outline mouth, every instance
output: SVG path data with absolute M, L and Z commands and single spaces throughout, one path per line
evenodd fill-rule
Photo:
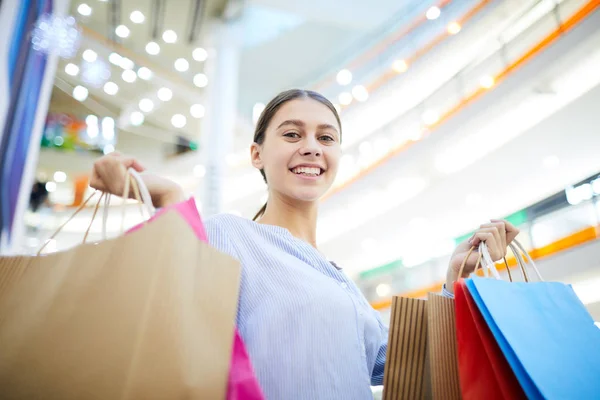
M 324 169 L 318 167 L 314 167 L 298 166 L 300 167 L 291 168 L 290 171 L 291 172 L 301 177 L 305 177 L 314 178 L 321 176 L 325 171 Z

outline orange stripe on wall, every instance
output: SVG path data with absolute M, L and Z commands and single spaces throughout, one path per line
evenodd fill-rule
M 522 56 L 511 64 L 495 77 L 496 84 L 505 79 L 552 44 L 563 34 L 571 30 L 593 12 L 600 6 L 600 0 L 590 0 L 564 23 Z M 365 169 L 345 183 L 331 190 L 324 196 L 324 200 L 343 190 L 362 178 L 369 174 L 392 158 L 405 151 L 412 146 L 415 142 L 408 142 L 394 149 L 391 153 L 384 157 Z M 491 90 L 480 88 L 465 98 L 457 105 L 441 116 L 437 123 L 431 126 L 426 133 L 433 133 L 434 130 L 480 97 L 485 93 Z

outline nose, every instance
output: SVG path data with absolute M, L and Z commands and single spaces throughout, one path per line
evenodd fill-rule
M 299 149 L 299 153 L 303 156 L 313 156 L 318 157 L 322 155 L 322 151 L 317 141 L 313 139 L 308 139 L 304 141 L 303 146 Z

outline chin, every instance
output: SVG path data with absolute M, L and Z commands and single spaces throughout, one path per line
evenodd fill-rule
M 323 196 L 326 192 L 328 188 L 318 188 L 298 188 L 290 192 L 291 197 L 297 200 L 307 202 L 312 202 L 319 201 Z

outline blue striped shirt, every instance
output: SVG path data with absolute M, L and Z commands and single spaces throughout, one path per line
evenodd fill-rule
M 372 399 L 370 385 L 382 385 L 387 345 L 388 329 L 354 283 L 311 245 L 295 237 L 287 230 L 278 226 L 264 225 L 236 216 L 224 214 L 207 219 L 205 224 L 210 244 L 240 261 L 242 268 L 241 284 L 237 318 L 238 329 L 246 345 L 258 379 L 268 399 Z

